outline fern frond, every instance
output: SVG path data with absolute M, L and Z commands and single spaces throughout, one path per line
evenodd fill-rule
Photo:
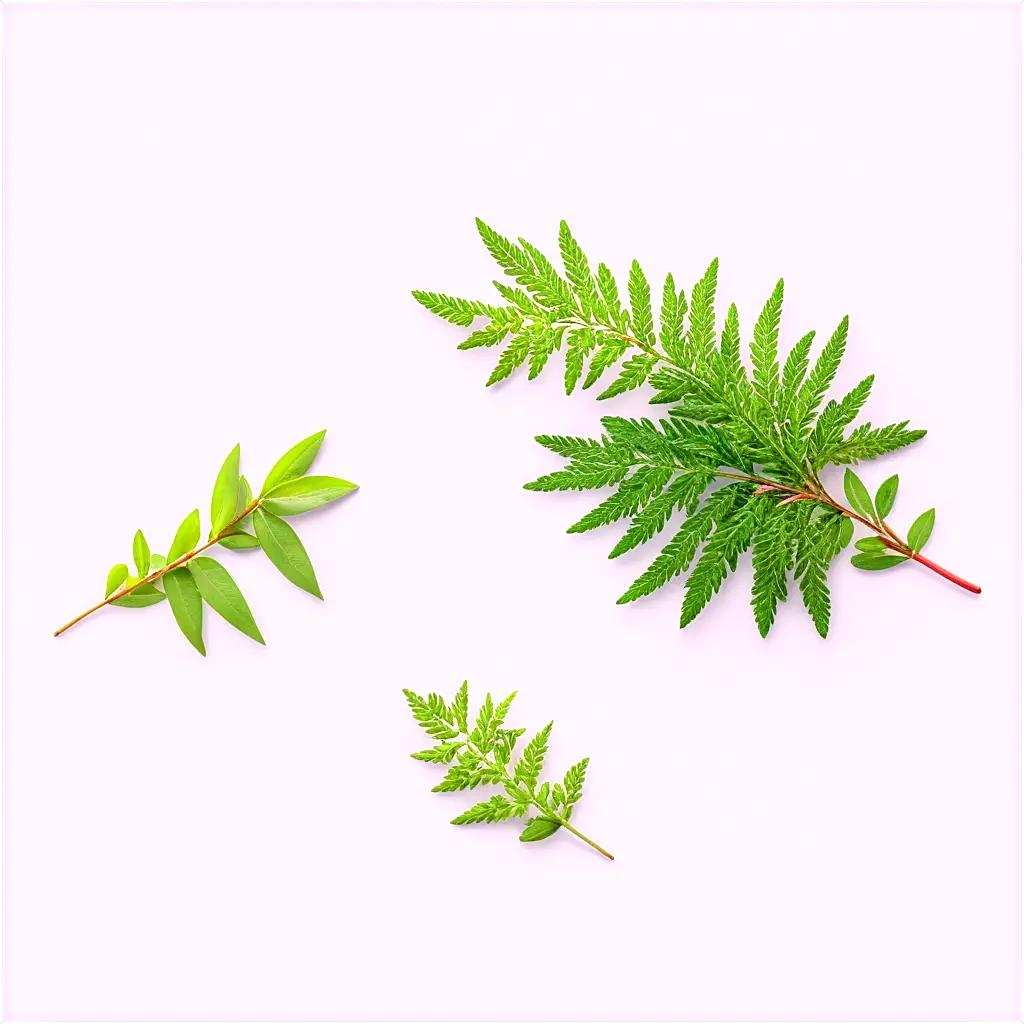
M 754 323 L 745 366 L 739 312 L 729 304 L 719 336 L 715 316 L 719 261 L 713 260 L 691 290 L 689 303 L 671 273 L 665 275 L 656 329 L 650 282 L 638 261 L 630 263 L 626 308 L 614 275 L 604 262 L 594 266 L 564 221 L 558 233 L 564 277 L 535 246 L 521 239 L 516 244 L 480 222 L 478 227 L 490 252 L 517 286 L 497 287 L 508 306 L 493 306 L 429 291 L 413 293 L 421 304 L 451 322 L 477 328 L 467 341 L 473 347 L 502 347 L 489 383 L 505 379 L 529 359 L 531 379 L 541 374 L 559 349 L 565 347 L 565 392 L 591 388 L 614 369 L 618 372 L 597 397 L 606 401 L 649 384 L 653 402 L 669 407 L 664 421 L 604 419 L 605 435 L 596 439 L 543 436 L 537 439 L 569 463 L 525 486 L 537 491 L 615 488 L 605 500 L 569 528 L 575 534 L 628 519 L 630 524 L 610 554 L 614 558 L 672 529 L 671 540 L 618 602 L 632 602 L 686 572 L 681 624 L 686 625 L 714 596 L 744 549 L 753 546 L 753 605 L 759 632 L 767 635 L 793 576 L 820 634 L 827 632 L 830 608 L 826 576 L 835 557 L 833 530 L 840 540 L 854 519 L 876 536 L 852 559 L 855 567 L 877 572 L 912 559 L 975 593 L 979 589 L 920 555 L 920 548 L 900 538 L 882 517 L 875 515 L 863 484 L 858 485 L 859 504 L 845 505 L 827 492 L 820 476 L 829 465 L 849 465 L 895 451 L 925 436 L 904 421 L 879 428 L 856 422 L 869 398 L 874 376 L 868 376 L 842 398 L 828 398 L 847 347 L 850 321 L 845 316 L 814 358 L 815 331 L 806 331 L 786 351 L 781 347 L 784 285 L 780 279 Z M 919 525 L 913 539 L 929 539 L 930 524 Z M 717 479 L 726 485 L 707 493 Z
M 563 828 L 612 861 L 612 855 L 569 823 L 575 805 L 581 800 L 589 759 L 585 757 L 567 770 L 561 782 L 540 782 L 553 723 L 549 723 L 529 741 L 515 765 L 511 764 L 515 740 L 525 732 L 522 728 L 508 729 L 502 726 L 515 693 L 496 706 L 489 694 L 485 697 L 472 730 L 468 730 L 468 684 L 464 682 L 450 705 L 434 693 L 425 698 L 407 689 L 402 691 L 417 723 L 434 737 L 441 721 L 448 729 L 453 722 L 456 728 L 445 741 L 426 751 L 417 751 L 411 755 L 415 760 L 449 765 L 444 777 L 433 788 L 433 792 L 455 792 L 492 784 L 504 790 L 476 803 L 451 820 L 454 825 L 497 823 L 534 814 L 519 837 L 522 842 L 541 841 Z

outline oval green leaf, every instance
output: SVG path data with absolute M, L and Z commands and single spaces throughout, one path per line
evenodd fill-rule
M 194 549 L 198 543 L 200 535 L 200 514 L 198 509 L 194 509 L 182 522 L 178 528 L 167 556 L 168 562 L 173 562 Z
M 236 531 L 228 534 L 219 541 L 220 545 L 232 550 L 252 550 L 260 547 L 260 543 L 255 536 L 243 531 Z
M 206 652 L 202 634 L 203 620 L 203 604 L 201 595 L 194 579 L 187 568 L 178 568 L 166 573 L 163 578 L 165 591 L 175 620 L 185 636 L 201 655 L 205 656 Z
M 127 565 L 123 563 L 119 563 L 111 568 L 108 574 L 106 582 L 106 587 L 104 596 L 108 597 L 127 579 L 129 571 Z
M 131 593 L 122 598 L 115 599 L 112 604 L 120 607 L 133 608 L 149 607 L 166 599 L 166 595 L 151 584 L 146 584 L 139 587 Z
M 561 827 L 559 823 L 547 818 L 537 817 L 530 820 L 518 838 L 523 842 L 531 842 L 543 840 L 554 834 Z
M 933 529 L 935 520 L 935 509 L 933 508 L 919 515 L 910 528 L 907 539 L 909 546 L 915 553 L 920 551 L 925 545 L 929 539 Z
M 836 550 L 841 552 L 853 539 L 853 521 L 847 514 L 840 520 L 839 529 L 839 539 L 836 543 L 839 545 Z
M 216 478 L 211 504 L 211 538 L 222 531 L 235 516 L 239 489 L 239 474 L 240 446 L 236 444 L 225 460 Z
M 189 561 L 187 565 L 204 600 L 227 621 L 246 635 L 262 644 L 265 642 L 254 620 L 248 605 L 232 577 L 222 565 L 213 558 L 198 556 Z
M 866 519 L 875 520 L 875 513 L 869 492 L 858 476 L 847 467 L 844 478 L 844 490 L 847 498 L 853 510 Z
M 236 515 L 242 512 L 249 504 L 252 500 L 252 488 L 244 475 L 240 475 L 239 480 L 237 505 L 236 506 Z
M 166 560 L 164 556 L 158 553 L 151 553 L 148 573 L 152 573 L 165 566 L 166 564 Z
M 308 470 L 315 458 L 327 431 L 323 430 L 300 441 L 286 452 L 275 464 L 269 473 L 261 491 L 262 497 L 277 485 L 301 476 Z
M 875 507 L 879 516 L 882 520 L 887 517 L 893 508 L 898 488 L 899 478 L 896 474 L 883 481 L 877 490 L 875 500 Z
M 854 546 L 859 550 L 867 553 L 880 554 L 885 553 L 888 549 L 886 544 L 879 537 L 866 537 L 858 540 Z
M 289 516 L 301 514 L 338 499 L 357 489 L 357 485 L 339 478 L 326 476 L 308 476 L 278 484 L 263 500 L 263 507 L 277 516 Z
M 891 568 L 907 560 L 907 556 L 892 555 L 858 554 L 851 557 L 851 563 L 856 567 L 863 570 L 879 571 Z
M 133 541 L 133 557 L 136 568 L 140 577 L 146 576 L 149 570 L 150 556 L 150 549 L 142 531 L 138 530 L 135 535 Z
M 838 534 L 837 551 L 846 548 L 849 544 L 853 537 L 854 531 L 854 522 L 847 516 L 843 516 L 840 523 Z
M 258 541 L 270 560 L 285 577 L 301 589 L 322 600 L 322 595 L 310 559 L 295 531 L 282 519 L 259 508 L 254 514 L 254 525 Z

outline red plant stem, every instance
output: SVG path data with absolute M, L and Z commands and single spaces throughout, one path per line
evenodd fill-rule
M 982 588 L 945 569 L 921 554 L 919 553 L 911 553 L 909 557 L 925 566 L 951 582 L 974 594 L 980 594 Z
M 828 505 L 841 514 L 861 524 L 879 535 L 888 548 L 897 553 L 917 562 L 958 586 L 976 595 L 982 592 L 980 587 L 951 572 L 919 553 L 913 552 L 906 543 L 899 538 L 883 520 L 880 524 L 863 517 L 835 500 L 823 490 L 819 493 L 782 484 L 759 477 L 729 472 L 718 472 L 720 476 L 758 484 L 760 492 L 780 491 L 790 494 L 780 504 L 796 500 L 812 499 Z

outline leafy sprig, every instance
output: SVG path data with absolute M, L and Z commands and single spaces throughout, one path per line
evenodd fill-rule
M 135 533 L 132 546 L 134 573 L 127 563 L 117 563 L 107 574 L 104 599 L 55 631 L 57 637 L 88 616 L 109 605 L 127 608 L 141 608 L 167 601 L 177 625 L 196 650 L 204 656 L 203 611 L 205 603 L 237 629 L 262 645 L 264 640 L 247 603 L 233 578 L 219 561 L 202 553 L 216 546 L 241 551 L 261 548 L 275 567 L 294 585 L 322 600 L 322 594 L 310 559 L 297 534 L 284 517 L 293 517 L 336 500 L 356 489 L 357 485 L 336 477 L 307 475 L 327 432 L 321 431 L 295 444 L 273 465 L 258 496 L 254 496 L 250 484 L 240 472 L 240 447 L 236 445 L 226 458 L 216 478 L 211 503 L 211 528 L 206 542 L 200 544 L 201 524 L 199 509 L 191 510 L 177 530 L 166 555 L 153 553 L 141 529 Z
M 616 372 L 597 397 L 604 401 L 645 385 L 653 389 L 652 403 L 668 406 L 662 419 L 603 418 L 604 433 L 596 439 L 542 434 L 536 440 L 567 462 L 563 468 L 525 485 L 534 491 L 615 489 L 609 497 L 568 529 L 575 534 L 625 520 L 629 525 L 609 557 L 616 557 L 652 540 L 675 520 L 669 540 L 645 572 L 618 598 L 621 604 L 644 597 L 687 571 L 680 622 L 685 627 L 711 600 L 745 551 L 752 548 L 754 616 L 760 633 L 766 636 L 794 578 L 819 634 L 827 636 L 831 610 L 827 576 L 834 558 L 852 539 L 856 522 L 869 530 L 851 561 L 856 568 L 880 571 L 913 560 L 974 594 L 981 589 L 926 558 L 920 551 L 931 532 L 934 509 L 920 517 L 903 540 L 886 522 L 899 485 L 896 476 L 884 481 L 874 500 L 853 470 L 845 470 L 845 504 L 828 493 L 821 478 L 828 466 L 850 466 L 901 449 L 926 435 L 903 421 L 879 427 L 856 421 L 871 392 L 874 376 L 868 376 L 840 399 L 827 398 L 845 352 L 849 325 L 845 316 L 812 361 L 815 332 L 805 333 L 784 353 L 779 344 L 784 284 L 779 280 L 754 323 L 745 364 L 737 307 L 730 304 L 719 336 L 716 325 L 717 259 L 687 293 L 667 274 L 656 321 L 649 280 L 637 260 L 631 263 L 624 300 L 612 272 L 602 263 L 595 269 L 563 220 L 558 238 L 564 274 L 527 240 L 510 241 L 478 219 L 477 228 L 488 250 L 515 285 L 494 281 L 501 303 L 492 304 L 424 290 L 412 293 L 423 306 L 453 324 L 475 328 L 459 348 L 498 348 L 498 361 L 486 384 L 494 385 L 527 364 L 530 380 L 541 374 L 556 351 L 564 350 L 564 390 L 589 389 Z
M 564 828 L 612 861 L 613 855 L 569 824 L 575 807 L 581 799 L 589 758 L 584 758 L 568 769 L 561 782 L 540 782 L 553 722 L 546 725 L 527 742 L 517 758 L 515 748 L 525 729 L 506 727 L 505 721 L 516 692 L 496 704 L 488 692 L 474 721 L 470 722 L 468 683 L 464 681 L 451 703 L 434 692 L 423 698 L 407 688 L 403 691 L 414 718 L 436 742 L 434 746 L 411 754 L 414 759 L 448 766 L 445 776 L 433 789 L 434 793 L 474 789 L 481 785 L 498 785 L 504 791 L 476 804 L 451 820 L 456 825 L 499 822 L 531 815 L 519 837 L 522 842 L 542 841 Z

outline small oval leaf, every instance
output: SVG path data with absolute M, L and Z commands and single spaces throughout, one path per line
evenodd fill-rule
M 205 656 L 206 652 L 202 634 L 203 620 L 203 602 L 194 578 L 186 568 L 177 568 L 163 575 L 164 587 L 174 618 L 184 635 L 200 654 Z
M 116 606 L 130 608 L 143 608 L 156 604 L 166 599 L 166 595 L 151 584 L 146 584 L 139 587 L 124 597 L 116 599 L 111 603 Z
M 892 555 L 858 554 L 851 557 L 851 563 L 858 568 L 864 570 L 878 571 L 888 569 L 908 560 L 906 556 Z
M 254 513 L 254 525 L 258 541 L 270 560 L 286 578 L 305 591 L 321 599 L 322 595 L 309 557 L 296 533 L 288 523 L 261 508 Z
M 523 842 L 531 842 L 543 840 L 549 837 L 559 830 L 561 824 L 547 818 L 537 817 L 530 820 L 518 838 Z
M 227 621 L 246 635 L 262 644 L 265 642 L 254 620 L 248 605 L 235 582 L 226 569 L 212 557 L 197 556 L 189 561 L 187 565 L 204 600 Z
M 138 530 L 135 535 L 133 541 L 133 557 L 136 568 L 140 577 L 144 577 L 149 572 L 150 554 L 150 548 L 142 531 Z
M 910 547 L 915 553 L 920 551 L 925 545 L 929 539 L 933 529 L 935 520 L 935 509 L 933 508 L 923 513 L 914 521 L 909 530 L 907 540 Z
M 357 485 L 339 478 L 326 476 L 308 476 L 278 484 L 263 500 L 263 507 L 277 516 L 289 516 L 301 514 L 338 499 L 357 489 Z
M 854 523 L 849 517 L 843 516 L 840 523 L 837 543 L 838 547 L 837 550 L 842 550 L 848 546 L 853 537 L 854 531 Z
M 887 517 L 893 508 L 898 488 L 899 479 L 897 474 L 885 479 L 878 489 L 875 498 L 875 507 L 879 516 L 882 520 Z
M 844 477 L 844 490 L 847 498 L 853 510 L 866 519 L 875 520 L 875 514 L 870 495 L 866 487 L 860 479 L 851 469 L 847 468 Z
M 879 537 L 866 537 L 860 539 L 856 542 L 855 547 L 862 552 L 878 554 L 885 553 L 888 549 L 886 544 Z
M 109 597 L 127 578 L 129 573 L 128 566 L 123 563 L 119 563 L 111 568 L 108 574 L 106 582 L 105 597 Z
M 260 543 L 256 537 L 244 531 L 236 531 L 228 534 L 219 541 L 220 545 L 232 550 L 252 550 L 260 547 Z
M 269 473 L 261 491 L 261 497 L 279 484 L 301 476 L 308 470 L 315 458 L 327 431 L 323 430 L 300 441 L 286 452 L 275 464 Z

